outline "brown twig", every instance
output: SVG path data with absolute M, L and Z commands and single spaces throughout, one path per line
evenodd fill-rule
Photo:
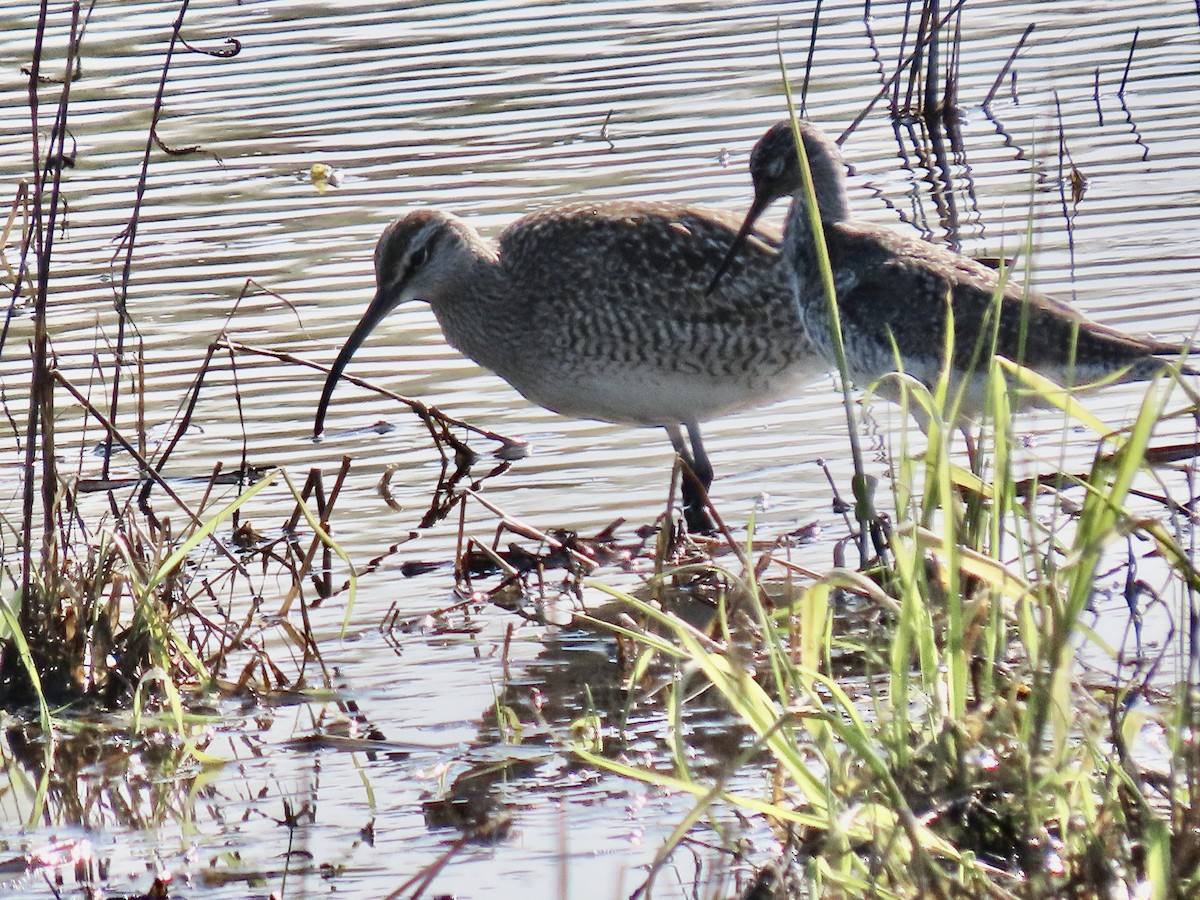
M 120 445 L 135 461 L 141 470 L 171 498 L 194 525 L 199 526 L 204 524 L 198 516 L 144 457 L 139 453 L 137 449 L 104 414 L 57 369 L 52 369 L 51 374 L 54 380 L 71 394 L 85 409 L 89 414 L 93 415 L 107 432 L 113 442 Z M 249 574 L 238 559 L 220 539 L 213 535 L 209 537 L 221 553 L 235 566 L 239 573 L 249 579 Z
M 1020 38 L 996 77 L 981 105 L 986 110 L 992 102 L 1004 79 L 1015 62 L 1026 41 L 1035 29 L 1035 23 L 1030 23 Z
M 521 442 L 446 414 L 437 408 L 429 406 L 418 400 L 382 388 L 365 379 L 343 373 L 342 379 L 407 406 L 422 419 L 435 441 L 443 440 L 455 449 L 470 452 L 468 447 L 455 439 L 437 426 L 447 426 L 461 428 L 508 447 L 520 447 Z M 330 367 L 290 353 L 245 344 L 224 336 L 216 341 L 216 346 L 222 346 L 236 352 L 258 355 L 284 362 L 303 366 L 328 374 Z

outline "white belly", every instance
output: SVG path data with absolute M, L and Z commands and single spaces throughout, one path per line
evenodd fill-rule
M 625 424 L 646 425 L 667 425 L 705 421 L 735 412 L 764 405 L 791 395 L 824 371 L 824 366 L 800 369 L 794 366 L 777 374 L 748 378 L 715 377 L 702 374 L 665 372 L 630 365 L 602 375 L 578 375 L 553 379 L 509 379 L 514 386 L 533 402 L 563 415 Z

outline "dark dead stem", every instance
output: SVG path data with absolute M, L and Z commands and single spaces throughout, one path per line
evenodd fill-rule
M 1069 269 L 1071 274 L 1072 300 L 1074 300 L 1075 270 L 1076 263 L 1074 239 L 1074 217 L 1068 204 L 1066 185 L 1069 177 L 1068 172 L 1075 173 L 1075 168 L 1067 147 L 1059 94 L 1056 89 L 1053 94 L 1058 132 L 1058 185 L 1061 210 L 1066 228 L 1068 249 Z
M 135 460 L 140 470 L 162 489 L 195 526 L 202 527 L 203 523 L 199 517 L 174 490 L 150 463 L 104 414 L 57 369 L 50 369 L 52 379 L 65 389 L 90 414 L 94 416 L 106 432 L 109 444 L 115 443 L 119 445 Z M 236 556 L 215 534 L 209 538 L 218 550 L 233 564 L 239 574 L 250 580 L 250 575 Z
M 301 507 L 311 498 L 315 501 L 318 520 L 328 527 L 331 511 L 326 504 L 322 472 L 317 468 L 311 468 L 293 510 L 292 514 L 282 528 L 283 537 L 294 547 L 298 544 L 294 536 L 296 529 L 303 515 Z M 283 603 L 280 614 L 285 615 L 294 599 L 298 595 L 300 581 L 309 569 L 317 547 L 322 542 L 314 535 L 313 541 L 305 555 L 293 579 L 291 588 Z M 314 576 L 314 582 L 320 597 L 323 590 L 323 580 L 318 576 Z M 342 474 L 347 473 L 349 466 L 347 457 L 343 457 Z
M 1035 23 L 1030 23 L 1025 30 L 997 75 L 982 103 L 982 107 L 986 110 L 994 98 L 1006 76 L 1014 64 L 1020 52 L 1028 38 L 1035 29 Z
M 38 492 L 37 460 L 40 452 L 40 484 L 42 531 L 41 567 L 47 579 L 56 571 L 55 510 L 58 483 L 54 437 L 54 394 L 50 363 L 47 309 L 52 250 L 57 222 L 60 213 L 64 142 L 67 128 L 67 110 L 78 45 L 80 18 L 79 2 L 73 3 L 64 77 L 44 167 L 39 139 L 39 103 L 38 90 L 48 12 L 48 0 L 41 0 L 28 85 L 32 157 L 34 171 L 32 239 L 36 246 L 33 254 L 37 263 L 29 413 L 26 428 L 22 517 L 26 538 L 23 542 L 20 623 L 26 634 L 35 633 L 43 603 L 34 601 L 32 593 L 34 564 L 32 544 L 35 496 Z M 47 186 L 50 194 L 47 208 Z
M 1134 32 L 1122 77 L 1118 91 L 1118 96 L 1123 98 L 1125 94 L 1128 80 L 1140 32 L 1140 26 L 1135 28 Z
M 190 0 L 182 0 L 171 33 L 151 111 L 151 122 L 148 131 L 129 221 L 124 230 L 114 260 L 124 252 L 121 274 L 113 304 L 118 315 L 117 337 L 114 349 L 115 361 L 108 418 L 117 422 L 120 399 L 121 369 L 125 360 L 126 327 L 134 327 L 128 313 L 127 302 L 134 253 L 148 176 L 151 154 L 156 143 L 156 130 L 161 117 L 167 79 L 174 53 Z M 106 443 L 102 472 L 104 477 L 108 478 L 112 448 L 111 440 Z M 140 417 L 143 406 L 139 404 L 138 432 L 145 433 L 145 422 Z M 139 337 L 138 357 L 143 354 Z M 118 513 L 114 502 L 114 514 Z
M 938 74 L 941 63 L 941 53 L 942 43 L 940 26 L 935 26 L 928 44 L 924 80 L 924 94 L 922 108 L 927 119 L 933 116 L 938 107 L 937 91 L 939 84 Z M 931 27 L 937 20 L 941 0 L 927 0 L 922 17 L 921 28 Z
M 214 353 L 219 348 L 219 344 L 210 344 L 198 371 L 188 392 L 188 399 L 179 423 L 168 440 L 166 445 L 158 455 L 152 471 L 160 476 L 170 457 L 190 426 L 199 397 L 201 386 L 211 364 Z M 146 482 L 139 494 L 138 501 L 139 508 L 150 517 L 154 518 L 149 506 L 149 496 L 155 482 L 153 478 Z
M 237 418 L 240 428 L 240 463 L 242 472 L 248 472 L 249 460 L 249 447 L 248 434 L 236 356 L 230 352 L 230 371 L 233 388 L 233 396 L 237 411 Z M 239 509 L 234 515 L 232 522 L 235 529 L 240 522 L 241 514 Z
M 961 10 L 955 18 L 954 36 L 952 41 L 950 58 L 946 68 L 945 83 L 941 110 L 944 116 L 949 117 L 954 116 L 958 105 L 958 90 L 962 43 L 962 16 Z
M 301 581 L 312 571 L 312 562 L 319 548 L 324 552 L 320 573 L 311 575 L 319 601 L 333 595 L 331 575 L 332 564 L 331 551 L 326 543 L 314 535 L 297 571 L 291 587 L 278 612 L 281 617 L 289 613 L 291 605 L 300 594 Z M 350 457 L 343 457 L 337 477 L 327 498 L 324 494 L 323 473 L 317 468 L 311 469 L 301 494 L 301 502 L 307 502 L 310 496 L 314 497 L 317 505 L 317 515 L 323 526 L 327 528 L 331 520 L 336 502 L 351 466 Z M 298 503 L 283 530 L 285 535 L 292 534 L 299 523 L 302 514 Z
M 448 427 L 462 428 L 489 440 L 508 446 L 517 446 L 521 442 L 446 414 L 435 407 L 428 406 L 420 401 L 379 387 L 367 380 L 343 372 L 341 379 L 408 406 L 423 422 L 441 453 L 444 444 L 458 451 L 470 453 L 470 448 L 447 431 Z M 304 366 L 328 374 L 330 367 L 289 353 L 245 344 L 224 336 L 217 340 L 216 346 L 228 348 L 232 351 L 262 356 L 282 362 Z
M 908 68 L 913 65 L 925 45 L 965 4 L 966 0 L 958 0 L 930 33 L 924 35 L 918 40 L 913 53 L 903 60 L 892 75 L 881 87 L 873 99 L 858 114 L 836 139 L 836 144 L 841 145 L 849 137 L 866 118 L 880 99 L 887 95 L 898 82 Z
M 327 542 L 319 542 L 322 555 L 322 563 L 320 573 L 313 576 L 319 599 L 323 600 L 333 596 L 332 570 L 333 552 Z M 344 456 L 332 489 L 329 493 L 325 508 L 320 513 L 322 523 L 330 522 L 334 507 L 344 485 L 351 466 L 351 457 Z M 310 565 L 311 551 L 305 565 Z M 318 543 L 314 536 L 314 547 Z
M 455 548 L 455 578 L 456 586 L 461 582 L 466 584 L 469 591 L 471 587 L 471 575 L 469 566 L 463 566 L 468 540 L 466 533 L 466 525 L 467 497 L 464 493 L 458 496 L 458 517 Z
M 1126 102 L 1126 88 L 1140 32 L 1140 27 L 1135 29 L 1117 95 L 1118 101 L 1137 144 L 1143 148 L 1142 161 L 1149 159 L 1149 148 L 1142 139 L 1139 128 Z
M 936 67 L 937 57 L 937 43 L 939 38 L 940 26 L 934 26 L 931 14 L 937 4 L 935 0 L 926 0 L 922 4 L 920 17 L 917 28 L 917 40 L 908 70 L 908 81 L 904 101 L 900 108 L 905 112 L 911 113 L 918 93 L 923 72 L 933 71 Z
M 314 633 L 309 613 L 309 605 L 300 594 L 299 603 L 303 631 L 297 634 L 292 626 L 284 620 L 287 630 L 292 633 L 304 651 L 299 670 L 296 675 L 297 681 L 307 681 L 308 662 L 313 662 L 319 668 L 323 682 L 327 687 L 332 686 L 333 680 L 320 652 Z M 344 700 L 337 700 L 338 706 L 344 711 L 348 711 Z M 293 585 L 299 584 L 299 574 L 293 572 Z
M 801 102 L 800 113 L 801 117 L 807 117 L 807 98 L 818 33 L 822 2 L 818 0 L 813 11 L 810 32 L 810 37 L 801 89 Z
M 894 119 L 900 117 L 900 97 L 899 76 L 915 59 L 915 54 L 919 46 L 914 49 L 913 53 L 906 57 L 906 49 L 910 32 L 912 14 L 913 0 L 908 0 L 905 4 L 903 21 L 900 31 L 900 42 L 897 66 L 892 79 L 885 82 L 883 90 L 891 95 L 890 111 Z

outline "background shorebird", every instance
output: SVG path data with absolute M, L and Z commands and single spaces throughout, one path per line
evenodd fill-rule
M 828 368 L 805 335 L 796 312 L 789 275 L 777 254 L 778 231 L 752 234 L 749 228 L 718 289 L 707 291 L 714 261 L 737 236 L 738 217 L 722 211 L 667 202 L 577 203 L 522 217 L 489 242 L 464 220 L 437 210 L 419 209 L 396 220 L 382 234 L 375 251 L 377 293 L 334 362 L 324 386 L 314 423 L 314 437 L 320 434 L 332 392 L 349 359 L 374 328 L 396 306 L 411 299 L 429 302 L 449 344 L 507 381 L 534 403 L 561 414 L 616 423 L 665 427 L 675 448 L 707 491 L 713 473 L 699 432 L 702 421 L 783 398 Z M 692 530 L 713 530 L 702 496 L 685 477 L 684 508 Z
M 953 313 L 954 341 L 951 369 L 955 383 L 971 374 L 961 411 L 969 418 L 984 408 L 984 380 L 995 327 L 995 352 L 1069 387 L 1112 376 L 1119 380 L 1148 380 L 1169 364 L 1158 356 L 1180 356 L 1183 345 L 1137 338 L 1090 320 L 1069 305 L 1002 280 L 999 272 L 952 250 L 872 224 L 851 221 L 845 187 L 844 165 L 836 144 L 811 122 L 797 123 L 809 166 L 833 276 L 850 378 L 863 388 L 896 369 L 896 347 L 906 372 L 932 387 L 943 365 L 948 311 Z M 740 233 L 713 281 L 717 286 L 762 212 L 779 197 L 792 196 L 781 253 L 792 280 L 796 300 L 809 337 L 831 361 L 833 356 L 828 307 L 817 262 L 815 242 L 790 119 L 771 127 L 755 146 L 749 161 L 755 196 Z M 991 315 L 998 309 L 998 325 Z

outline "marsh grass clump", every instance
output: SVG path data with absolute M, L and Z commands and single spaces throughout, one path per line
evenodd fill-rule
M 834 356 L 840 372 L 853 460 L 859 568 L 839 566 L 812 581 L 796 603 L 771 605 L 759 584 L 762 566 L 726 573 L 740 588 L 724 599 L 713 627 L 703 633 L 658 606 L 612 590 L 647 623 L 617 629 L 650 656 L 676 666 L 675 709 L 700 696 L 717 695 L 746 728 L 748 746 L 740 758 L 716 777 L 702 776 L 680 747 L 671 748 L 674 771 L 648 770 L 582 746 L 577 753 L 599 766 L 696 797 L 696 805 L 659 852 L 661 866 L 693 825 L 707 818 L 719 832 L 715 804 L 761 815 L 780 839 L 769 896 L 792 896 L 800 887 L 811 896 L 1188 896 L 1200 887 L 1197 827 L 1194 686 L 1200 652 L 1191 627 L 1165 637 L 1156 658 L 1141 660 L 1139 599 L 1148 595 L 1178 622 L 1193 622 L 1200 579 L 1191 557 L 1194 469 L 1182 472 L 1188 500 L 1174 500 L 1149 443 L 1160 423 L 1197 414 L 1197 398 L 1178 365 L 1163 364 L 1128 428 L 1113 428 L 1091 412 L 1074 393 L 996 354 L 996 329 L 980 328 L 970 368 L 955 379 L 947 363 L 931 388 L 906 375 L 897 349 L 895 373 L 870 386 L 922 421 L 924 450 L 905 427 L 889 463 L 894 521 L 886 525 L 869 495 L 836 296 L 810 179 L 804 176 Z M 1020 481 L 1012 411 L 1029 405 L 1061 411 L 1064 441 L 1073 427 L 1091 432 L 1096 446 L 1087 471 L 1071 475 L 1053 461 L 1036 461 L 1051 470 Z M 1101 581 L 1123 580 L 1136 647 L 1113 647 L 1088 620 Z M 849 593 L 875 605 L 889 637 L 885 642 L 838 635 L 834 612 Z M 974 424 L 961 413 L 967 383 L 984 397 Z M 969 468 L 957 464 L 950 448 L 958 430 L 967 437 Z M 1145 557 L 1156 561 L 1162 586 L 1151 588 L 1138 573 Z M 729 788 L 765 765 L 758 794 Z M 954 320 L 948 316 L 942 359 L 954 360 Z M 1172 392 L 1187 394 L 1186 407 L 1168 412 Z M 841 678 L 857 655 L 855 678 Z M 1156 515 L 1133 505 L 1156 502 Z
M 331 594 L 336 549 L 322 524 L 333 513 L 318 472 L 298 491 L 284 472 L 258 470 L 249 459 L 245 440 L 240 460 L 215 464 L 209 477 L 177 473 L 169 465 L 193 418 L 210 367 L 224 350 L 236 369 L 236 351 L 222 331 L 198 365 L 196 381 L 160 434 L 147 421 L 148 361 L 135 319 L 126 304 L 142 207 L 138 193 L 113 259 L 113 300 L 95 311 L 95 348 L 89 359 L 57 351 L 50 307 L 52 277 L 59 277 L 57 246 L 67 233 L 72 97 L 88 15 L 77 8 L 52 40 L 46 15 L 39 18 L 29 70 L 32 176 L 18 188 L 4 229 L 4 246 L 19 246 L 19 255 L 2 259 L 11 303 L 0 338 L 6 361 L 27 358 L 19 345 L 29 344 L 28 367 L 7 375 L 2 402 L 8 437 L 21 464 L 6 484 L 15 500 L 0 524 L 0 704 L 6 711 L 36 706 L 47 741 L 53 734 L 51 709 L 130 706 L 137 712 L 166 708 L 182 732 L 184 700 L 211 692 L 269 691 L 303 681 L 319 658 L 305 618 L 298 627 L 284 621 L 290 609 Z M 274 508 L 285 510 L 262 534 L 252 526 L 267 514 L 246 504 L 272 496 Z M 264 587 L 285 584 L 281 609 L 265 609 Z M 152 134 L 163 111 L 161 90 L 150 113 Z M 270 658 L 283 646 L 296 665 L 279 665 Z M 144 186 L 153 155 L 147 149 L 140 174 Z M 173 51 L 182 23 L 182 11 L 170 36 Z M 46 74 L 60 62 L 59 78 Z
M 740 777 L 733 768 L 716 779 L 694 776 L 695 766 L 647 772 L 581 748 L 595 764 L 696 796 L 695 823 L 718 801 L 760 814 L 776 828 L 784 862 L 815 896 L 1094 896 L 1151 889 L 1158 897 L 1200 886 L 1194 829 L 1200 821 L 1191 787 L 1198 775 L 1191 675 L 1200 656 L 1190 635 L 1160 650 L 1158 660 L 1134 667 L 1087 624 L 1099 576 L 1122 578 L 1138 564 L 1130 540 L 1154 549 L 1176 621 L 1189 621 L 1198 578 L 1181 538 L 1158 518 L 1129 508 L 1138 479 L 1155 478 L 1144 463 L 1154 425 L 1167 415 L 1168 380 L 1152 383 L 1132 426 L 1113 433 L 1073 399 L 1061 403 L 1066 419 L 1101 429 L 1092 465 L 1083 476 L 1060 476 L 1055 489 L 1015 480 L 1008 415 L 991 415 L 982 431 L 976 472 L 958 467 L 949 455 L 951 430 L 934 393 L 913 398 L 935 413 L 921 458 L 902 448 L 892 474 L 898 520 L 884 556 L 873 557 L 862 572 L 833 569 L 788 607 L 768 603 L 752 569 L 739 574 L 738 606 L 751 611 L 752 628 L 735 627 L 729 597 L 715 628 L 704 635 L 655 604 L 620 595 L 654 627 L 625 630 L 647 653 L 678 668 L 676 704 L 716 693 L 748 730 L 743 765 L 767 768 L 761 796 L 734 792 L 724 786 Z M 835 611 L 849 593 L 877 607 L 890 638 L 866 642 L 837 634 Z M 1008 410 L 1007 389 L 998 363 L 993 369 L 991 410 Z M 1079 664 L 1081 654 L 1109 659 L 1107 676 Z M 857 655 L 856 676 L 845 678 L 847 651 Z M 1177 676 L 1164 680 L 1161 670 L 1169 661 Z M 1013 369 L 1026 387 L 1037 379 Z
M 277 471 L 243 487 L 232 502 L 217 506 L 204 518 L 194 513 L 191 524 L 178 536 L 171 521 L 127 510 L 122 518 L 91 514 L 74 493 L 65 490 L 53 511 L 55 520 L 67 523 L 43 543 L 51 549 L 50 563 L 37 566 L 26 588 L 19 589 L 5 605 L 6 636 L 0 656 L 0 671 L 6 704 L 11 708 L 29 704 L 123 706 L 135 700 L 163 699 L 178 709 L 181 690 L 204 692 L 270 691 L 291 681 L 269 658 L 273 631 L 296 645 L 300 660 L 316 660 L 314 643 L 299 630 L 270 627 L 263 618 L 262 582 L 289 578 L 293 587 L 284 600 L 284 612 L 300 598 L 329 596 L 329 562 L 316 551 L 334 547 L 315 514 L 306 508 L 311 495 L 294 488 L 285 473 Z M 245 503 L 278 484 L 294 501 L 295 511 L 274 528 L 274 537 L 257 532 L 240 513 Z M 19 584 L 20 570 L 6 566 L 8 579 Z M 215 480 L 206 489 L 219 490 Z

